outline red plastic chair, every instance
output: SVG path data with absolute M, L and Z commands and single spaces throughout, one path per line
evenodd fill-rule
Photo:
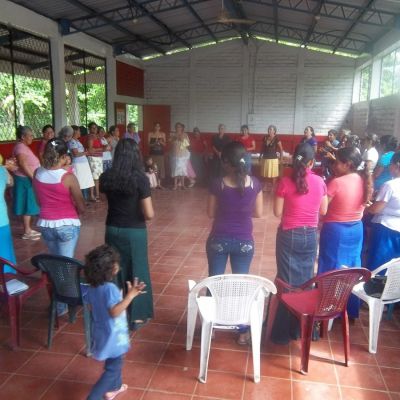
M 348 361 L 350 350 L 348 317 L 346 308 L 348 300 L 354 286 L 360 282 L 369 280 L 371 275 L 369 270 L 362 268 L 346 268 L 337 270 L 330 271 L 315 277 L 299 287 L 293 287 L 278 278 L 275 282 L 278 292 L 278 299 L 299 319 L 301 328 L 301 363 L 300 372 L 307 375 L 308 369 L 310 347 L 314 322 L 321 321 L 325 324 L 331 319 L 340 316 L 342 321 L 342 325 L 345 357 L 345 365 L 348 366 Z M 322 331 L 326 333 L 326 328 Z
M 22 270 L 12 263 L 0 257 L 0 302 L 5 303 L 8 309 L 11 331 L 11 348 L 16 349 L 20 344 L 20 321 L 22 305 L 25 301 L 39 290 L 47 286 L 47 282 L 46 276 L 42 274 L 38 277 L 31 276 L 32 274 L 37 273 L 37 270 L 29 271 Z M 15 294 L 9 294 L 6 286 L 6 282 L 13 279 L 16 279 L 24 283 L 30 287 L 26 290 Z M 5 266 L 13 267 L 17 272 L 17 274 L 6 273 L 4 272 Z

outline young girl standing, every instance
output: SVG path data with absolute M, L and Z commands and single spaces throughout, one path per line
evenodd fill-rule
M 126 391 L 128 386 L 122 383 L 121 373 L 124 354 L 128 351 L 130 346 L 126 310 L 135 297 L 143 293 L 146 285 L 135 278 L 133 282 L 126 282 L 127 290 L 124 298 L 116 285 L 112 282 L 119 269 L 119 255 L 113 248 L 107 245 L 103 245 L 96 248 L 86 255 L 85 274 L 89 286 L 84 294 L 84 300 L 91 308 L 91 328 L 92 346 L 91 350 L 94 358 L 100 361 L 105 361 L 103 373 L 90 392 L 87 400 L 112 400 L 119 394 Z

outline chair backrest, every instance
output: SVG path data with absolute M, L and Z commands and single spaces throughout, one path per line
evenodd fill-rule
M 80 284 L 80 273 L 83 267 L 83 265 L 78 261 L 68 257 L 45 254 L 35 255 L 31 260 L 31 263 L 37 268 L 46 273 L 52 285 L 53 295 L 56 300 L 62 302 L 66 303 L 72 306 L 82 304 L 82 300 Z
M 319 302 L 316 308 L 315 313 L 316 316 L 323 316 L 325 317 L 341 313 L 347 305 L 348 300 L 354 286 L 355 285 L 360 282 L 369 280 L 371 275 L 369 270 L 362 268 L 345 268 L 331 271 L 330 271 L 315 277 L 312 281 L 316 286 L 319 292 Z
M 6 281 L 7 281 L 6 276 L 5 268 L 8 267 L 16 268 L 14 264 L 9 261 L 5 259 L 0 257 L 0 297 L 6 299 L 10 296 L 7 290 Z M 18 277 L 15 274 L 14 277 Z
M 265 278 L 253 275 L 241 274 L 234 274 L 230 275 L 218 275 L 207 278 L 197 284 L 191 289 L 191 293 L 196 294 L 204 287 L 207 287 L 216 304 L 216 318 L 215 323 L 223 325 L 232 325 L 244 323 L 249 321 L 251 309 L 255 301 L 259 300 L 261 295 L 263 301 L 271 293 L 276 294 L 277 291 L 274 283 Z
M 395 258 L 378 268 L 382 271 L 386 269 L 386 274 L 387 278 L 384 289 L 382 293 L 381 300 L 386 301 L 397 299 L 400 299 L 400 258 Z M 372 272 L 375 273 L 375 271 Z

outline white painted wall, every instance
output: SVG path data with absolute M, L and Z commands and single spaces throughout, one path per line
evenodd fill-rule
M 190 131 L 196 125 L 203 131 L 216 131 L 218 123 L 226 123 L 228 132 L 238 132 L 241 124 L 249 123 L 252 133 L 264 133 L 268 124 L 276 124 L 280 133 L 301 133 L 306 125 L 312 125 L 317 133 L 325 134 L 328 130 L 350 124 L 347 118 L 351 105 L 355 63 L 353 59 L 258 41 L 250 43 L 247 48 L 240 40 L 237 40 L 151 60 L 145 62 L 145 89 L 146 103 L 171 105 L 172 114 L 171 123 L 182 121 Z

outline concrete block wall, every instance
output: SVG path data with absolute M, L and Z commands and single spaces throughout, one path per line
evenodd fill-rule
M 368 101 L 353 104 L 351 112 L 351 130 L 355 133 L 361 136 L 368 132 L 375 133 L 381 136 L 388 134 L 394 135 L 400 139 L 400 95 L 395 95 L 382 98 L 375 99 Z
M 229 132 L 238 132 L 241 124 L 248 124 L 252 133 L 264 133 L 269 124 L 276 124 L 279 132 L 287 134 L 301 133 L 306 125 L 312 125 L 317 133 L 324 134 L 330 129 L 349 125 L 348 116 L 351 107 L 352 91 L 355 63 L 352 59 L 254 40 L 247 47 L 239 40 L 227 42 L 145 62 L 145 102 L 149 104 L 171 104 L 171 123 L 178 121 L 184 122 L 188 130 L 192 130 L 194 126 L 198 126 L 202 132 L 216 132 L 218 123 L 225 123 Z

